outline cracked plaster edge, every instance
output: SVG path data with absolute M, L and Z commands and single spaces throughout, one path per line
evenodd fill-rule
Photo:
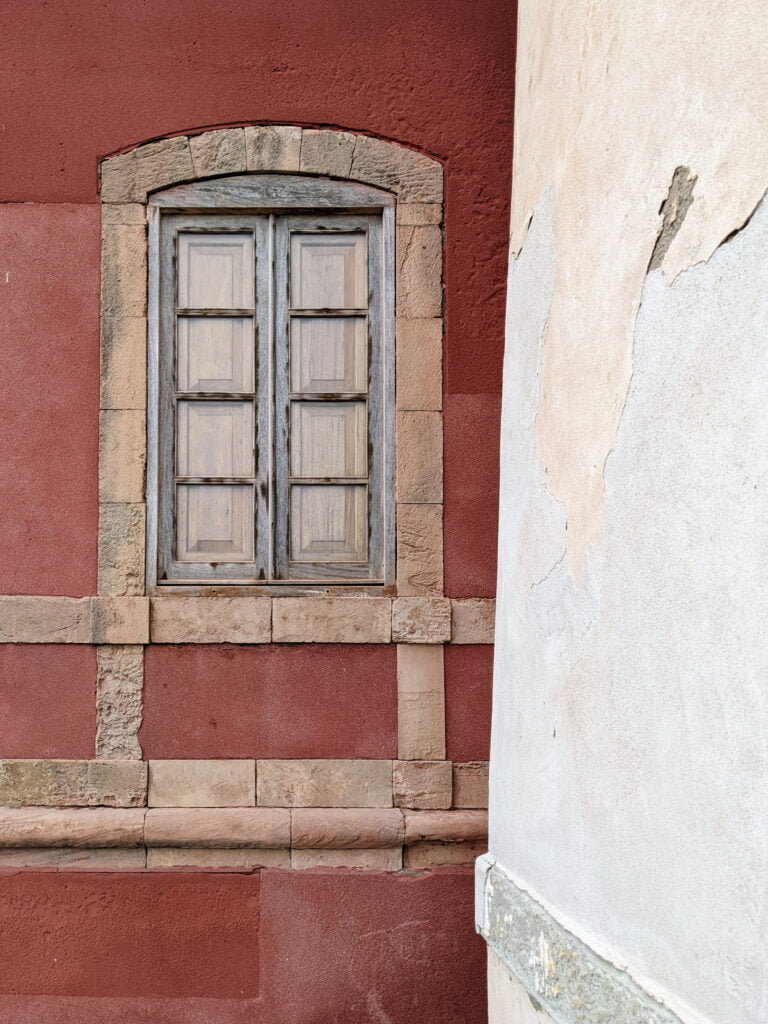
M 657 986 L 622 962 L 615 952 L 591 937 L 579 937 L 573 922 L 560 920 L 546 903 L 528 889 L 489 853 L 475 860 L 475 929 L 493 952 L 555 1024 L 715 1024 L 670 994 L 659 991 Z

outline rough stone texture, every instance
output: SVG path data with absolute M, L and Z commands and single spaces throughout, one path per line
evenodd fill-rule
M 147 767 L 145 762 L 137 761 L 100 760 L 76 761 L 28 759 L 30 760 L 0 760 L 0 805 L 9 807 L 30 806 L 72 807 L 83 806 L 138 807 L 146 805 Z
M 146 408 L 147 321 L 141 317 L 119 318 L 103 317 L 101 331 L 101 384 L 100 403 L 102 409 L 121 410 Z
M 147 225 L 147 210 L 144 204 L 111 203 L 103 202 L 101 206 L 101 217 L 102 225 Z
M 179 808 L 149 808 L 145 820 L 145 844 L 149 847 L 165 847 L 225 849 L 256 848 L 281 849 L 290 847 L 290 811 L 283 809 L 255 808 L 220 808 L 203 809 Z
M 90 598 L 92 613 L 92 642 L 99 644 L 109 644 L 126 645 L 145 644 L 149 642 L 149 599 L 139 597 L 105 597 Z
M 398 200 L 403 202 L 442 203 L 442 167 L 437 161 L 416 152 L 389 144 L 377 139 L 364 136 L 357 136 L 350 174 L 351 178 L 387 189 L 397 194 Z
M 141 725 L 143 706 L 144 648 L 139 645 L 112 645 L 97 647 L 97 677 L 96 692 L 97 714 L 96 757 L 106 759 L 141 759 L 142 753 L 137 731 Z
M 437 411 L 442 410 L 442 344 L 443 321 L 439 318 L 406 319 L 399 317 L 396 321 L 396 408 L 402 411 L 412 410 Z M 440 456 L 442 464 L 442 450 Z
M 567 930 L 525 892 L 518 888 L 498 866 L 491 866 L 485 875 L 483 888 L 479 894 L 482 910 L 482 933 L 491 949 L 501 957 L 545 1009 L 558 1021 L 568 1024 L 682 1024 L 680 1019 L 636 984 L 629 974 L 606 961 Z
M 443 592 L 443 551 L 442 506 L 435 504 L 397 504 L 397 570 L 398 592 L 401 596 L 433 595 L 441 596 Z
M 443 498 L 443 453 L 442 416 L 440 412 L 420 411 L 410 411 L 396 413 L 397 456 L 396 461 L 396 493 L 398 502 L 415 503 L 441 503 Z
M 295 172 L 299 170 L 301 142 L 301 129 L 293 126 L 257 126 L 245 128 L 246 162 L 248 171 L 272 171 Z
M 417 226 L 432 225 L 441 225 L 443 217 L 443 207 L 441 203 L 406 203 L 398 202 L 396 220 L 397 224 Z
M 300 161 L 300 169 L 302 173 L 318 174 L 341 178 L 349 178 L 356 137 L 350 133 L 326 130 L 306 129 L 302 131 Z
M 328 868 L 339 868 L 384 871 L 398 871 L 402 869 L 403 863 L 402 847 L 398 846 L 393 848 L 363 849 L 295 849 L 290 851 L 290 864 L 293 869 Z
M 143 844 L 144 810 L 139 808 L 125 809 L 109 809 L 97 808 L 62 810 L 36 807 L 0 808 L 0 848 L 80 848 L 137 847 Z
M 104 202 L 119 203 L 142 203 L 146 201 L 147 193 L 170 185 L 195 179 L 188 139 L 182 136 L 144 145 L 128 153 L 106 159 L 101 165 L 101 197 Z
M 453 808 L 477 808 L 482 809 L 488 807 L 488 761 L 473 761 L 462 763 L 453 763 Z
M 102 265 L 101 304 L 102 316 L 117 318 L 145 317 L 147 310 L 147 231 L 145 225 L 104 224 L 102 228 Z
M 509 970 L 500 958 L 489 947 L 487 976 L 488 992 L 488 1024 L 507 1024 L 510 1020 L 518 1024 L 556 1024 L 552 1017 L 545 1012 L 536 998 L 531 996 L 515 974 Z
M 0 869 L 23 868 L 31 868 L 39 870 L 56 869 L 68 872 L 82 870 L 88 871 L 109 872 L 140 871 L 146 867 L 146 852 L 143 847 L 134 849 L 0 849 Z
M 492 644 L 494 640 L 495 612 L 495 599 L 459 599 L 451 601 L 451 642 L 455 644 Z
M 452 795 L 452 772 L 450 762 L 436 761 L 401 760 L 393 762 L 393 799 L 396 806 L 413 809 L 446 809 L 451 807 Z
M 392 807 L 392 762 L 388 760 L 270 760 L 257 762 L 257 802 L 259 806 L 294 807 Z
M 192 161 L 196 179 L 243 172 L 246 168 L 245 132 L 241 127 L 207 132 L 198 136 L 190 136 L 189 141 Z
M 153 760 L 149 762 L 148 807 L 246 807 L 255 805 L 255 760 Z
M 24 596 L 1 596 L 0 601 L 0 643 L 89 643 L 91 639 L 91 603 L 89 598 L 29 597 Z
M 175 595 L 151 600 L 150 636 L 153 643 L 269 643 L 271 639 L 271 623 L 272 603 L 268 597 L 227 597 L 197 598 Z
M 442 646 L 397 645 L 398 704 L 398 758 L 412 760 L 443 760 L 445 756 L 444 652 Z
M 146 450 L 146 417 L 143 410 L 103 410 L 100 415 L 99 476 L 99 495 L 101 503 L 138 503 L 144 500 L 144 490 Z
M 461 842 L 486 841 L 488 832 L 488 815 L 486 811 L 478 810 L 404 810 L 406 837 L 406 844 L 410 845 L 417 842 Z
M 418 842 L 404 848 L 404 868 L 415 870 L 427 870 L 440 867 L 469 866 L 473 864 L 476 858 L 487 852 L 487 842 L 483 841 L 476 842 Z
M 294 808 L 291 812 L 291 846 L 295 849 L 372 849 L 402 845 L 405 833 L 402 813 L 395 809 L 325 809 L 305 808 Z
M 397 317 L 418 318 L 440 317 L 442 312 L 442 232 L 440 227 L 399 225 L 397 229 Z
M 148 870 L 231 871 L 253 871 L 261 868 L 282 869 L 291 867 L 290 851 L 286 849 L 213 849 L 154 848 L 149 848 L 146 852 Z
M 272 600 L 272 642 L 361 643 L 388 643 L 391 638 L 391 608 L 389 599 L 369 598 L 331 598 L 325 597 L 285 598 L 280 597 Z
M 449 599 L 435 598 L 406 597 L 393 599 L 392 608 L 392 640 L 398 643 L 435 644 L 447 642 L 451 636 L 451 605 Z
M 144 594 L 145 585 L 145 532 L 146 508 L 143 503 L 102 504 L 99 509 L 98 585 L 100 595 L 131 596 Z

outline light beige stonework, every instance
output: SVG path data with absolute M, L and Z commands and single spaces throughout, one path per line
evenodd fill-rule
M 488 815 L 486 811 L 478 810 L 404 810 L 406 837 L 406 844 L 410 845 L 419 842 L 483 842 L 487 839 Z
M 451 601 L 452 617 L 451 642 L 457 644 L 492 644 L 494 640 L 495 612 L 495 599 L 460 599 Z
M 443 510 L 440 504 L 397 504 L 397 566 L 398 594 L 402 596 L 441 596 L 443 592 Z
M 288 807 L 392 807 L 392 762 L 388 760 L 262 760 L 257 762 L 257 802 L 259 806 Z
M 402 846 L 397 846 L 392 848 L 362 849 L 309 849 L 291 850 L 290 861 L 292 869 L 324 868 L 339 868 L 387 871 L 400 871 L 403 865 Z
M 187 137 L 177 137 L 143 145 L 130 152 L 107 159 L 101 163 L 101 197 L 103 202 L 116 203 L 145 203 L 148 192 L 193 179 L 194 171 Z
M 442 646 L 408 645 L 397 645 L 398 712 L 398 758 L 405 760 L 445 760 L 445 705 L 444 682 L 444 652 Z
M 396 413 L 396 496 L 398 502 L 413 503 L 441 503 L 443 499 L 443 446 L 442 413 L 433 411 L 408 411 Z
M 442 230 L 436 226 L 422 226 L 400 225 L 397 229 L 397 317 L 420 318 L 440 317 L 442 312 Z
M 89 643 L 91 639 L 91 604 L 89 598 L 73 598 L 18 596 L 2 596 L 0 600 L 0 643 Z
M 137 847 L 143 845 L 144 810 L 139 808 L 121 809 L 88 808 L 62 810 L 25 806 L 25 807 L 0 807 L 0 848 L 76 848 Z
M 149 761 L 148 807 L 244 807 L 255 806 L 255 760 L 184 760 L 153 760 Z
M 389 599 L 371 598 L 351 598 L 307 597 L 303 598 L 277 598 L 272 601 L 272 641 L 279 642 L 358 643 L 388 643 L 391 638 L 391 608 Z
M 102 225 L 147 225 L 147 215 L 146 206 L 142 203 L 112 203 L 103 201 L 101 209 Z
M 298 172 L 299 168 L 301 141 L 301 129 L 293 126 L 253 126 L 245 128 L 246 162 L 248 171 Z
M 318 849 L 322 848 L 345 849 L 371 849 L 401 845 L 404 840 L 404 820 L 401 812 L 393 808 L 374 809 L 370 808 L 356 809 L 310 808 L 304 807 L 291 810 L 291 844 L 294 849 Z
M 447 642 L 450 638 L 451 630 L 451 613 L 450 600 L 443 598 L 430 598 L 409 597 L 393 599 L 392 614 L 392 640 L 397 643 L 434 644 Z
M 246 165 L 245 133 L 243 128 L 234 128 L 211 131 L 189 138 L 192 162 L 196 179 L 245 172 Z
M 400 760 L 393 763 L 393 798 L 396 806 L 413 809 L 446 809 L 451 807 L 452 799 L 452 770 L 450 762 L 437 761 Z
M 440 867 L 471 866 L 476 858 L 487 852 L 487 841 L 450 843 L 434 842 L 421 842 L 405 847 L 404 852 L 404 867 L 413 870 L 422 870 Z
M 131 409 L 127 410 L 102 410 L 100 414 L 99 463 L 99 495 L 101 503 L 138 503 L 144 500 L 146 450 L 146 417 L 143 410 Z
M 488 762 L 482 761 L 453 763 L 453 808 L 474 808 L 483 809 L 488 807 Z
M 267 597 L 231 597 L 222 596 L 198 598 L 175 595 L 153 599 L 151 603 L 150 635 L 152 643 L 243 643 L 250 644 L 269 643 L 271 639 L 271 600 Z
M 96 757 L 104 759 L 140 759 L 142 755 L 138 734 L 142 719 L 143 706 L 144 650 L 141 645 L 109 645 L 97 647 L 97 677 L 96 692 L 97 716 Z
M 145 820 L 145 844 L 149 847 L 167 847 L 224 849 L 251 848 L 282 849 L 290 847 L 290 813 L 286 808 L 149 808 Z
M 146 364 L 147 320 L 142 317 L 103 317 L 101 328 L 101 384 L 100 401 L 101 409 L 120 410 L 144 410 L 146 406 Z
M 162 870 L 241 871 L 248 872 L 262 868 L 291 868 L 291 857 L 289 849 L 197 849 L 175 848 L 149 848 L 146 852 L 148 870 Z
M 0 806 L 14 807 L 25 806 L 74 807 L 98 806 L 117 807 L 140 807 L 146 804 L 147 782 L 147 766 L 144 761 L 27 759 L 29 760 L 0 760 Z
M 144 594 L 146 509 L 143 503 L 102 504 L 99 510 L 98 589 L 102 595 L 127 596 Z
M 102 271 L 101 290 L 101 312 L 103 317 L 118 318 L 145 317 L 147 312 L 147 225 L 102 224 L 101 262 Z
M 399 411 L 418 410 L 439 412 L 442 408 L 442 345 L 443 321 L 439 318 L 406 319 L 398 317 L 396 325 L 396 406 Z M 442 463 L 442 447 L 439 458 Z
M 432 225 L 441 225 L 443 217 L 443 208 L 442 203 L 411 203 L 399 202 L 397 206 L 397 213 L 396 218 L 397 224 L 417 226 Z
M 300 160 L 300 168 L 301 173 L 320 174 L 340 178 L 349 178 L 356 138 L 352 133 L 338 131 L 305 129 L 302 133 Z
M 94 644 L 111 644 L 126 645 L 145 644 L 149 642 L 149 599 L 140 597 L 105 597 L 90 598 L 92 624 L 91 639 Z
M 54 869 L 69 871 L 85 870 L 111 872 L 138 871 L 146 868 L 146 852 L 143 847 L 134 849 L 78 849 L 72 848 L 52 849 L 0 849 L 0 868 L 31 868 L 39 870 Z
M 413 203 L 441 203 L 443 174 L 441 165 L 432 159 L 414 151 L 366 136 L 357 136 L 350 175 L 352 179 L 384 188 L 397 194 L 399 201 Z

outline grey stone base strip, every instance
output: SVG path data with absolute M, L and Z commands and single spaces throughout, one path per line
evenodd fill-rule
M 476 861 L 476 896 L 477 928 L 488 944 L 557 1024 L 681 1024 L 680 1019 L 637 985 L 627 973 L 616 968 L 560 925 L 545 909 L 522 890 L 487 855 Z

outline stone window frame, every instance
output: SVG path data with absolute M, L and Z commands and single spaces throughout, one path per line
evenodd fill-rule
M 154 596 L 160 589 L 148 589 L 146 563 L 147 535 L 146 473 L 147 438 L 148 272 L 147 204 L 150 193 L 194 181 L 246 173 L 289 173 L 357 182 L 392 193 L 396 204 L 395 305 L 395 423 L 396 583 L 390 587 L 334 587 L 334 593 L 352 597 L 443 597 L 442 265 L 443 183 L 442 165 L 431 157 L 382 139 L 341 131 L 281 125 L 222 129 L 150 142 L 100 163 L 102 213 L 101 382 L 99 445 L 99 528 L 98 593 L 106 597 Z M 266 597 L 325 594 L 324 587 L 234 587 L 230 585 L 217 591 Z M 215 584 L 162 588 L 162 596 L 218 596 Z

